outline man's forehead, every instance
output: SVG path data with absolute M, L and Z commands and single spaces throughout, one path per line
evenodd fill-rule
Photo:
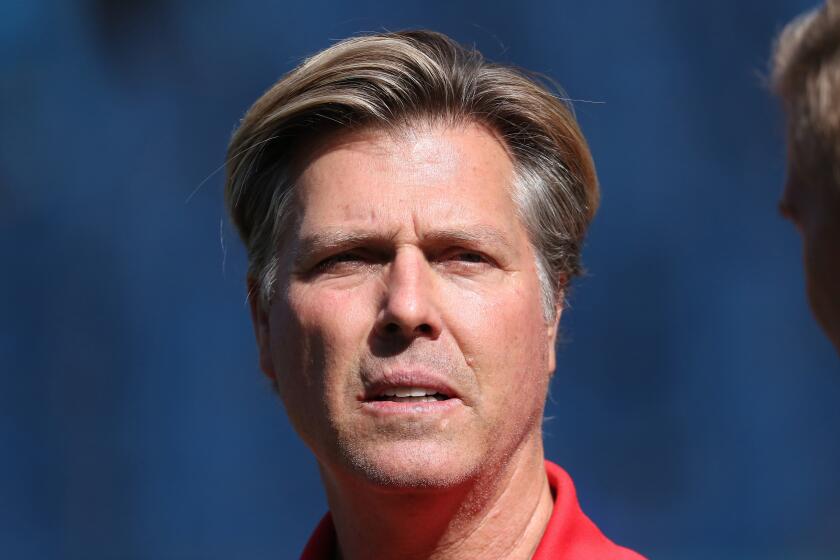
M 513 210 L 510 193 L 515 177 L 513 164 L 499 140 L 485 128 L 476 125 L 405 130 L 398 134 L 392 131 L 372 130 L 351 131 L 332 136 L 312 151 L 296 182 L 298 204 L 304 215 L 303 222 L 314 220 L 343 228 L 346 222 L 365 223 L 393 217 L 401 211 L 412 212 L 428 219 L 449 221 L 454 218 L 484 214 L 509 219 Z
M 357 171 L 387 173 L 395 166 L 405 173 L 415 172 L 426 181 L 434 181 L 436 173 L 438 179 L 444 180 L 449 176 L 461 175 L 484 168 L 512 177 L 513 163 L 508 148 L 498 133 L 489 127 L 473 121 L 450 123 L 419 121 L 415 124 L 387 128 L 369 127 L 337 130 L 315 140 L 310 140 L 300 152 L 299 182 L 304 184 L 324 180 L 333 181 L 342 179 L 333 175 L 322 177 L 323 172 L 329 173 L 340 167 L 345 175 Z

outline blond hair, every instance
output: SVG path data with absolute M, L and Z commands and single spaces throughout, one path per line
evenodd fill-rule
M 809 160 L 796 162 L 808 173 L 833 173 L 830 182 L 840 188 L 840 0 L 829 0 L 826 4 L 800 16 L 786 26 L 776 40 L 772 60 L 772 84 L 775 91 L 782 99 L 788 118 L 789 139 L 796 158 Z
M 269 302 L 276 288 L 279 249 L 288 231 L 295 226 L 294 179 L 300 165 L 301 147 L 342 129 L 365 127 L 403 129 L 425 122 L 452 124 L 475 122 L 488 126 L 502 138 L 513 160 L 517 174 L 511 195 L 535 249 L 546 318 L 553 317 L 557 301 L 569 278 L 580 273 L 580 249 L 587 228 L 598 206 L 599 192 L 594 165 L 585 140 L 568 105 L 524 71 L 486 61 L 477 50 L 464 48 L 444 35 L 426 30 L 376 34 L 346 39 L 318 53 L 284 76 L 251 107 L 233 136 L 228 149 L 226 195 L 229 212 L 248 250 L 250 278 L 257 282 L 264 304 Z

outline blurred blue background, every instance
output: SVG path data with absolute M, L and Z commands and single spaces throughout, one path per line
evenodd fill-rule
M 478 46 L 488 57 L 545 73 L 562 83 L 571 98 L 596 158 L 604 201 L 583 255 L 590 274 L 578 283 L 564 318 L 565 337 L 547 411 L 546 455 L 571 471 L 585 510 L 612 539 L 656 558 L 840 558 L 840 360 L 813 322 L 805 300 L 799 236 L 775 209 L 784 179 L 783 125 L 764 81 L 771 40 L 785 22 L 815 3 L 795 0 L 727 1 L 453 2 L 418 0 L 383 5 L 376 3 L 163 0 L 5 1 L 0 6 L 0 365 L 0 550 L 3 558 L 154 559 L 295 558 L 326 506 L 313 459 L 295 436 L 257 363 L 245 298 L 245 253 L 223 212 L 221 167 L 230 134 L 250 103 L 302 57 L 356 32 L 426 26 Z

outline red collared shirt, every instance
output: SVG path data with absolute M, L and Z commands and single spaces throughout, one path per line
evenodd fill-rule
M 619 546 L 610 541 L 581 510 L 571 478 L 561 467 L 549 461 L 545 461 L 546 474 L 554 500 L 553 511 L 540 543 L 531 560 L 645 560 L 642 556 L 628 549 Z M 328 512 L 314 531 L 303 552 L 301 560 L 331 560 L 336 557 L 337 547 L 337 539 L 331 516 Z

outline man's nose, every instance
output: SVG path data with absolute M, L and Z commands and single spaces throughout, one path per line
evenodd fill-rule
M 421 251 L 415 248 L 398 250 L 386 276 L 383 303 L 377 319 L 376 330 L 377 334 L 384 338 L 397 338 L 409 341 L 419 337 L 435 339 L 440 335 L 441 323 L 436 302 L 436 279 L 430 265 Z

